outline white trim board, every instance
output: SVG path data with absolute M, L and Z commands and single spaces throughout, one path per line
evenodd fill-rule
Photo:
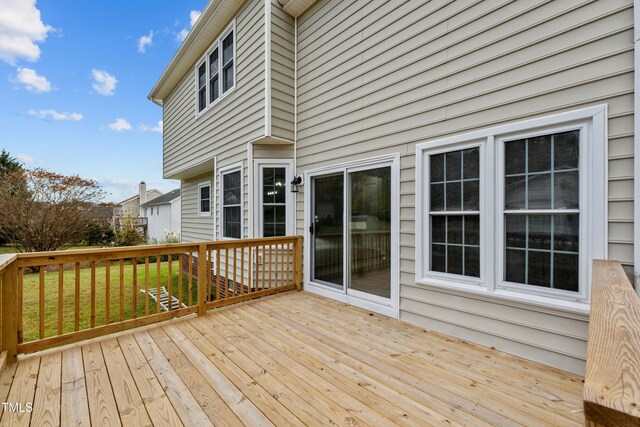
M 636 292 L 640 295 L 640 0 L 634 0 L 634 101 L 634 275 Z

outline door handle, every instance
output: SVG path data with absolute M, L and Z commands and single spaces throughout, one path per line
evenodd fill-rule
M 312 236 L 314 233 L 314 228 L 315 230 L 314 224 L 311 224 L 309 227 L 309 231 Z

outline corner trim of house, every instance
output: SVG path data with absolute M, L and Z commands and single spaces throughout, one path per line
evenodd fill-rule
M 272 127 L 271 118 L 271 39 L 271 0 L 265 0 L 265 136 L 271 136 Z
M 640 118 L 639 114 L 640 108 L 640 76 L 638 71 L 640 70 L 640 0 L 634 0 L 634 99 L 634 198 L 634 276 L 636 292 L 640 295 L 640 210 Z

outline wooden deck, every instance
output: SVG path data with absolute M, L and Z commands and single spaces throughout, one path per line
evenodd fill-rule
M 304 292 L 290 292 L 222 309 L 201 317 L 191 317 L 92 342 L 24 357 L 4 370 L 0 379 L 1 402 L 33 403 L 33 412 L 3 412 L 0 425 L 128 425 L 137 427 L 151 425 L 251 425 L 446 425 L 495 426 L 584 425 L 582 406 L 583 378 L 455 339 Z

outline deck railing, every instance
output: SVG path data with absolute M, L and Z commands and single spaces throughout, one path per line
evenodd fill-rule
M 97 249 L 18 254 L 0 258 L 0 289 L 1 347 L 10 359 L 21 353 L 27 353 L 192 314 L 203 315 L 209 309 L 301 287 L 302 237 L 278 237 L 271 238 Z
M 595 260 L 593 266 L 593 277 L 590 320 L 584 393 L 584 409 L 587 426 L 640 426 L 640 301 L 619 262 Z

